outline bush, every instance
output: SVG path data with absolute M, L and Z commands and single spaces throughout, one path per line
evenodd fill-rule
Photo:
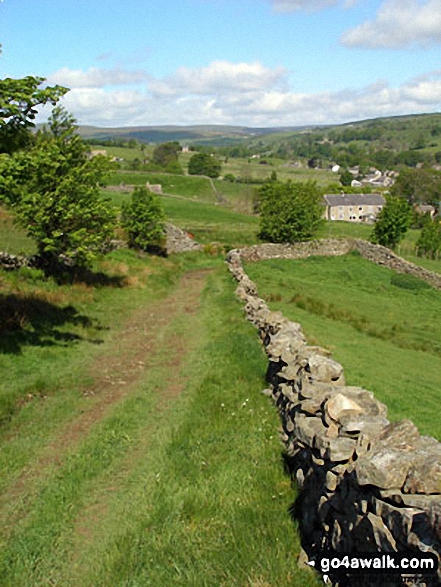
M 207 176 L 211 178 L 216 178 L 220 176 L 221 170 L 221 163 L 214 157 L 207 153 L 197 153 L 193 155 L 189 161 L 188 168 L 188 173 L 192 175 L 203 175 Z
M 131 202 L 123 204 L 122 217 L 122 224 L 128 234 L 128 243 L 130 247 L 143 250 L 153 250 L 157 251 L 164 248 L 164 227 L 165 215 L 158 196 L 148 190 L 144 187 L 136 187 L 133 192 Z
M 257 236 L 263 240 L 279 243 L 289 243 L 313 238 L 323 221 L 323 215 L 322 196 L 315 182 L 293 182 L 289 181 L 285 183 L 274 181 L 269 181 L 259 191 L 260 229 Z

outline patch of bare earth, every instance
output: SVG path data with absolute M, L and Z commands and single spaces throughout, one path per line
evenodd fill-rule
M 27 497 L 32 493 L 32 486 L 49 470 L 62 465 L 64 457 L 82 440 L 86 437 L 96 423 L 103 419 L 115 405 L 127 396 L 140 382 L 149 368 L 158 358 L 157 346 L 164 344 L 163 335 L 168 325 L 182 313 L 196 313 L 199 307 L 200 295 L 207 277 L 207 269 L 185 273 L 175 290 L 166 298 L 154 304 L 139 309 L 102 349 L 90 368 L 90 374 L 93 378 L 93 384 L 83 390 L 84 395 L 90 398 L 90 406 L 80 415 L 66 424 L 54 440 L 46 446 L 41 456 L 33 462 L 31 467 L 24 470 L 19 477 L 5 492 L 0 498 L 0 522 L 3 527 L 11 527 L 15 521 L 25 515 Z M 173 336 L 167 340 L 167 345 L 170 350 L 166 359 L 171 372 L 176 372 L 188 350 L 181 337 Z M 160 388 L 159 406 L 180 393 L 185 383 L 173 377 Z M 11 509 L 3 506 L 12 502 L 21 503 L 21 507 Z

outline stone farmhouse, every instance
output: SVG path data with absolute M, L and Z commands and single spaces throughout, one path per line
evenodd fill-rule
M 324 196 L 325 212 L 325 218 L 328 220 L 337 220 L 355 222 L 373 223 L 386 202 L 384 197 L 380 194 L 329 194 Z

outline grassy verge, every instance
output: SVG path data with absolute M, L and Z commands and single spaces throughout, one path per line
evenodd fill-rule
M 272 308 L 280 310 L 288 317 L 301 323 L 310 342 L 330 348 L 336 359 L 344 366 L 348 383 L 372 390 L 380 400 L 388 404 L 391 419 L 411 418 L 423 432 L 441 439 L 438 410 L 441 381 L 441 334 L 438 317 L 441 300 L 441 292 L 434 290 L 419 280 L 405 279 L 384 268 L 378 267 L 355 255 L 339 258 L 315 258 L 299 261 L 269 261 L 247 265 L 247 272 L 258 285 L 260 295 L 269 300 Z

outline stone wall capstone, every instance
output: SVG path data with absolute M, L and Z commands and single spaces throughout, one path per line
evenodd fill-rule
M 242 265 L 242 259 L 253 260 L 275 258 L 301 258 L 310 254 L 342 255 L 354 249 L 385 265 L 391 262 L 404 270 L 408 263 L 401 264 L 394 255 L 359 241 L 317 241 L 290 246 L 278 245 L 263 245 L 230 251 L 227 258 L 229 269 L 238 283 L 236 294 L 245 304 L 246 316 L 257 328 L 268 357 L 267 380 L 271 387 L 263 392 L 272 397 L 280 415 L 282 426 L 281 435 L 285 448 L 290 471 L 299 488 L 299 496 L 295 505 L 303 547 L 310 560 L 324 551 L 351 553 L 381 552 L 432 553 L 441 561 L 441 444 L 434 438 L 421 435 L 413 423 L 408 420 L 390 422 L 387 417 L 387 407 L 375 398 L 372 392 L 356 387 L 346 385 L 343 368 L 326 349 L 308 345 L 300 325 L 271 310 L 258 295 L 256 286 L 247 275 Z M 418 583 L 410 583 L 403 577 L 398 577 L 395 582 L 385 583 L 383 577 L 369 585 L 441 585 L 441 574 L 432 583 L 421 577 Z M 338 585 L 356 585 L 348 573 L 347 580 Z

